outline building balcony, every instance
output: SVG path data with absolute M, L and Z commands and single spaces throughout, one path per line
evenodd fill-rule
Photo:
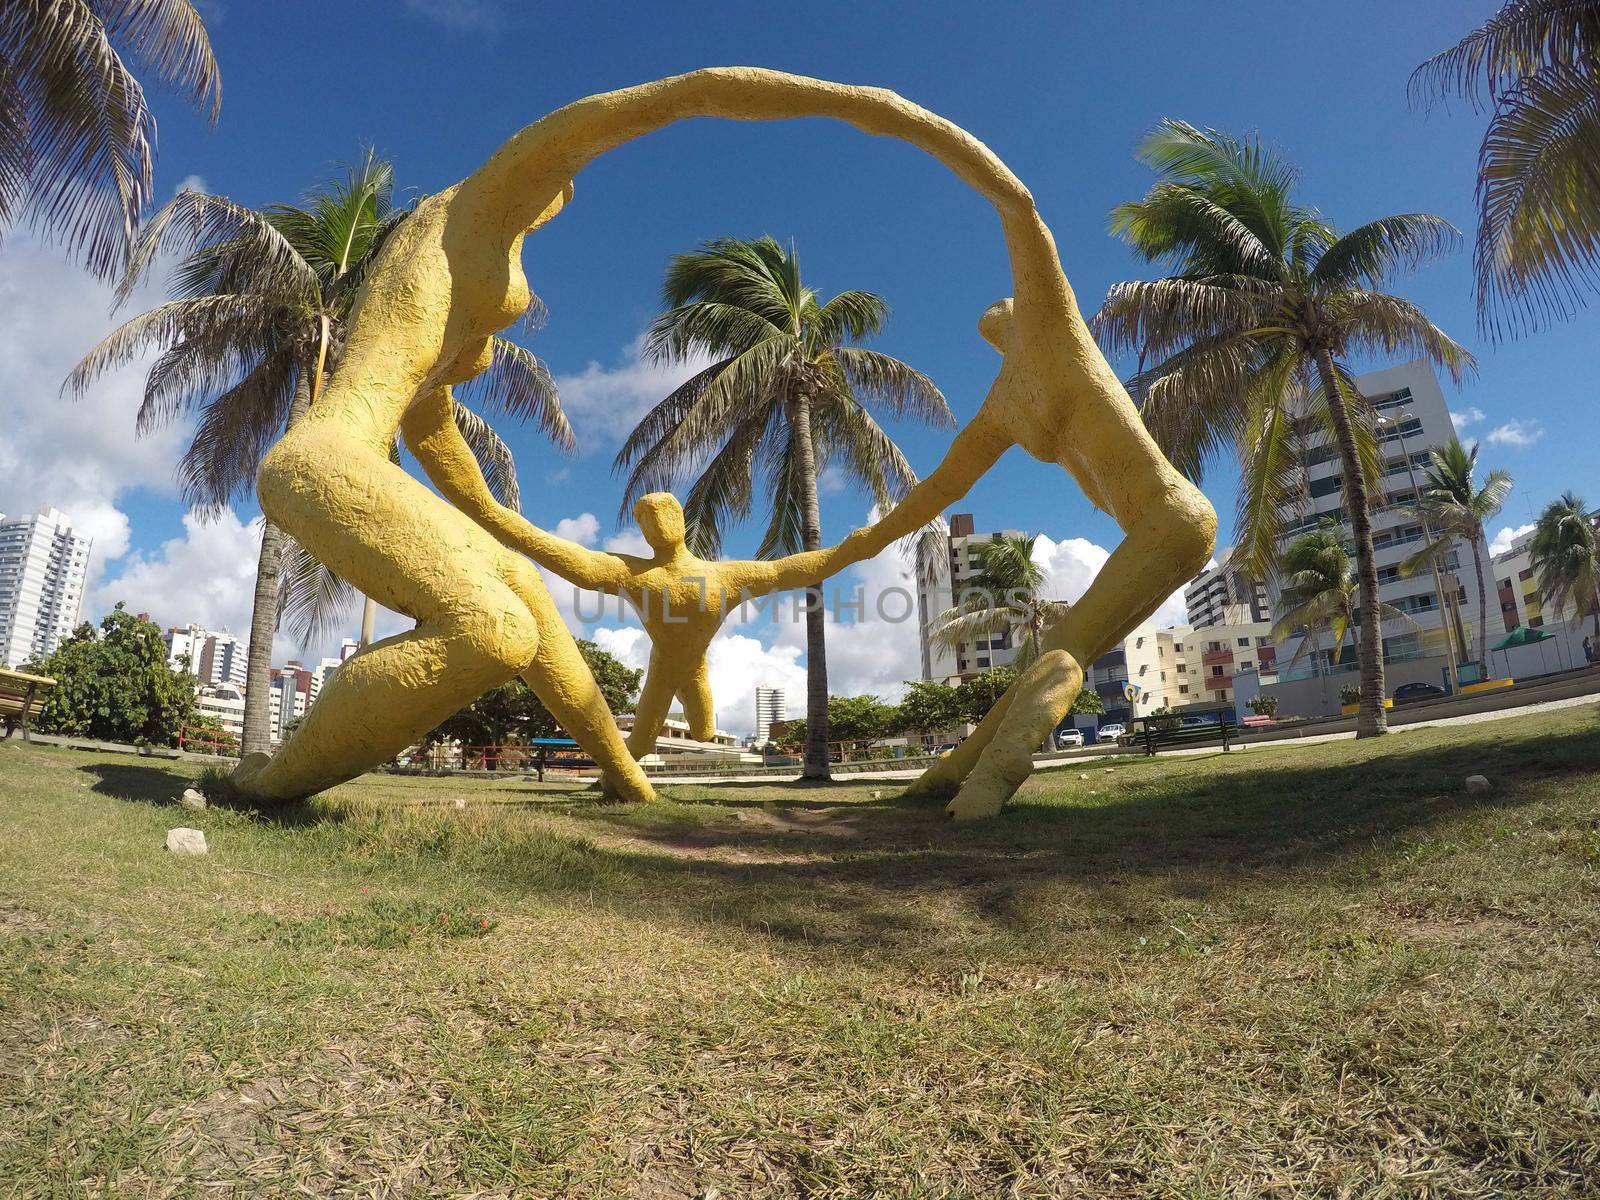
M 1231 664 L 1234 660 L 1234 655 L 1232 647 L 1224 647 L 1220 649 L 1204 651 L 1202 655 L 1202 663 L 1207 666 Z
M 1226 674 L 1222 676 L 1206 676 L 1203 681 L 1205 689 L 1211 691 L 1230 689 L 1233 684 L 1233 674 Z

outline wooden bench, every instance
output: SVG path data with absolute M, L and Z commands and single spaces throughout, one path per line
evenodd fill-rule
M 1147 756 L 1155 755 L 1159 747 L 1200 743 L 1221 739 L 1223 751 L 1228 752 L 1230 737 L 1235 736 L 1238 730 L 1225 711 L 1212 710 L 1203 714 L 1193 713 L 1174 715 L 1149 716 L 1134 718 L 1132 736 L 1133 743 L 1144 745 Z M 1195 715 L 1216 716 L 1217 720 L 1187 725 L 1182 724 L 1182 717 Z
M 30 740 L 29 714 L 37 712 L 46 693 L 57 684 L 55 679 L 12 670 L 0 669 L 0 719 L 5 725 L 5 738 L 9 739 L 19 726 L 25 742 Z

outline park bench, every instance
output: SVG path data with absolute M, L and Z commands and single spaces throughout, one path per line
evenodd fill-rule
M 1216 720 L 1197 724 L 1183 725 L 1179 716 L 1166 715 L 1138 717 L 1133 719 L 1132 742 L 1143 745 L 1148 756 L 1153 756 L 1159 747 L 1207 742 L 1220 738 L 1224 752 L 1229 750 L 1229 739 L 1237 734 L 1238 729 L 1225 710 L 1206 710 L 1202 712 L 1187 712 L 1183 716 L 1216 716 Z
M 30 741 L 29 715 L 38 711 L 46 693 L 55 686 L 57 681 L 48 677 L 33 675 L 18 671 L 0 669 L 0 719 L 5 725 L 5 738 L 9 739 L 15 730 L 20 727 L 24 741 Z

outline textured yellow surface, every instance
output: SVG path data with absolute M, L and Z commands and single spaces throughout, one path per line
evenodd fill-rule
M 295 735 L 270 761 L 252 757 L 234 775 L 240 790 L 278 798 L 307 794 L 381 763 L 483 691 L 520 673 L 604 768 L 613 794 L 640 799 L 651 794 L 531 563 L 505 546 L 529 538 L 528 530 L 475 502 L 478 472 L 447 444 L 435 415 L 447 389 L 487 366 L 490 336 L 520 315 L 530 296 L 520 260 L 522 236 L 561 210 L 582 167 L 605 151 L 680 119 L 706 115 L 758 120 L 827 115 L 922 148 L 990 202 L 999 217 L 1012 267 L 1014 295 L 983 313 L 979 332 L 1002 354 L 999 373 L 976 417 L 957 436 L 943 463 L 867 536 L 879 544 L 914 531 L 960 497 L 1013 445 L 1064 468 L 1127 535 L 1084 597 L 1047 635 L 1045 651 L 965 743 L 917 782 L 916 790 L 950 796 L 950 813 L 962 819 L 995 813 L 1031 771 L 1031 754 L 1065 713 L 1082 680 L 1082 665 L 1116 642 L 1204 563 L 1213 546 L 1216 516 L 1205 499 L 1164 460 L 1082 321 L 1049 233 L 1022 183 L 972 135 L 886 90 L 841 85 L 754 68 L 713 68 L 579 100 L 521 131 L 462 184 L 426 199 L 388 242 L 359 300 L 345 356 L 319 403 L 265 458 L 258 488 L 264 510 L 366 595 L 419 620 L 415 631 L 369 646 L 338 671 Z M 668 530 L 657 529 L 654 559 L 622 562 L 615 586 L 672 595 L 688 577 Z M 404 419 L 407 439 L 442 492 L 473 515 L 442 500 L 388 461 L 387 447 Z M 703 670 L 675 661 L 650 700 L 658 706 L 681 689 L 701 705 Z M 672 508 L 653 497 L 645 518 L 670 525 Z M 751 564 L 695 564 L 733 571 Z

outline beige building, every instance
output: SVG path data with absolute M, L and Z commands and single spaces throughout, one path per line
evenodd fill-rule
M 954 683 L 991 669 L 1009 665 L 1016 658 L 1017 648 L 1013 634 L 980 637 L 952 648 L 936 645 L 932 636 L 941 614 L 955 606 L 979 564 L 979 547 L 999 536 L 1024 536 L 1017 529 L 977 534 L 972 514 L 952 514 L 944 539 L 933 553 L 943 553 L 943 560 L 931 561 L 926 544 L 917 546 L 918 614 L 922 680 Z

